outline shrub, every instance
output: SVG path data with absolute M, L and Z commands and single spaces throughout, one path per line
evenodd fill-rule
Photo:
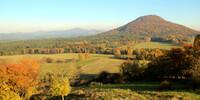
M 65 62 L 61 59 L 58 59 L 57 58 L 56 63 L 62 63 Z
M 159 89 L 164 90 L 165 90 L 168 89 L 166 90 L 172 89 L 172 84 L 168 81 L 164 80 L 166 81 L 162 81 L 160 84 Z
M 110 83 L 123 83 L 124 81 L 122 75 L 119 73 L 111 73 L 104 71 L 102 71 L 98 76 L 96 79 L 92 80 L 92 82 L 100 82 L 105 84 Z
M 131 62 L 130 61 L 123 63 L 121 66 L 120 72 L 121 72 L 123 76 L 126 80 L 130 80 L 130 81 L 134 79 L 140 79 L 142 77 L 146 67 L 142 66 L 144 64 L 141 62 L 136 62 L 138 61 Z
M 51 58 L 46 58 L 46 62 L 49 63 L 53 63 L 54 60 Z

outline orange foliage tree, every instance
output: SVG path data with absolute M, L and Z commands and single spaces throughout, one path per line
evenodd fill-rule
M 21 96 L 25 96 L 27 91 L 31 89 L 29 88 L 35 88 L 33 87 L 37 86 L 37 81 L 36 81 L 38 77 L 39 73 L 39 65 L 37 60 L 33 59 L 23 59 L 18 62 L 19 63 L 9 64 L 10 63 L 2 64 L 0 66 L 0 78 L 2 82 L 0 85 L 0 88 L 3 89 L 2 87 L 8 86 L 10 90 L 17 93 Z

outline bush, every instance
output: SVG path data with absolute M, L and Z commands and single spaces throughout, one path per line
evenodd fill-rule
M 128 61 L 129 62 L 126 62 L 121 65 L 121 69 L 120 70 L 123 76 L 126 80 L 130 80 L 130 81 L 134 79 L 141 79 L 141 77 L 142 77 L 145 70 L 146 66 L 144 66 L 145 64 L 141 62 L 137 61 L 132 62 Z
M 65 61 L 61 59 L 57 59 L 56 62 L 57 63 L 64 63 Z
M 46 62 L 49 63 L 53 63 L 54 60 L 51 58 L 46 58 Z
M 172 84 L 168 81 L 164 80 L 166 81 L 162 81 L 160 84 L 159 89 L 163 90 L 167 90 L 172 89 Z
M 111 73 L 104 71 L 100 73 L 96 79 L 92 80 L 92 82 L 100 82 L 105 84 L 110 83 L 123 83 L 124 81 L 122 75 L 119 73 Z

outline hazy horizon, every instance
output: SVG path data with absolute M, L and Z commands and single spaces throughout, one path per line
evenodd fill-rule
M 121 26 L 129 22 L 134 20 L 138 17 L 146 15 L 156 15 L 160 16 L 169 21 L 184 25 L 193 29 L 200 30 L 200 14 L 198 13 L 200 9 L 199 5 L 200 1 L 195 0 L 185 1 L 179 0 L 181 1 L 167 0 L 169 1 L 157 0 L 153 1 L 143 0 L 138 1 L 134 0 L 126 0 L 122 1 L 110 0 L 109 1 L 103 0 L 99 0 L 93 1 L 87 0 L 83 1 L 79 0 L 66 0 L 68 1 L 61 0 L 53 1 L 45 0 L 39 1 L 41 0 L 19 0 L 21 1 L 15 0 L 9 0 L 5 1 L 1 1 L 0 6 L 0 10 L 1 14 L 0 19 L 0 33 L 33 32 L 41 31 L 45 31 L 66 30 L 75 28 L 92 29 L 103 30 L 107 30 Z

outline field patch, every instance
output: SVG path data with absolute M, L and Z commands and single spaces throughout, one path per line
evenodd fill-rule
M 119 66 L 126 60 L 115 59 L 114 60 L 113 55 L 94 54 L 89 55 L 92 57 L 82 61 L 79 61 L 79 57 L 78 54 L 74 53 L 69 53 L 67 54 L 41 54 L 23 55 L 5 56 L 1 56 L 0 59 L 3 60 L 15 62 L 18 60 L 25 58 L 32 59 L 38 59 L 36 60 L 40 61 L 40 75 L 42 76 L 49 72 L 59 73 L 64 71 L 66 72 L 70 70 L 72 66 L 73 67 L 77 67 L 75 66 L 81 67 L 83 75 L 84 74 L 97 74 L 101 72 L 102 71 L 114 72 L 118 72 L 119 70 Z M 45 62 L 46 57 L 47 58 L 51 58 L 53 61 L 50 63 Z M 77 62 L 75 64 L 71 62 L 74 60 Z M 61 60 L 64 62 L 57 62 L 57 60 Z
M 152 49 L 156 48 L 163 49 L 167 49 L 168 50 L 172 48 L 180 48 L 180 46 L 173 44 L 168 43 L 156 42 L 143 42 L 145 43 L 140 43 L 135 45 L 134 48 L 136 49 L 147 48 Z

